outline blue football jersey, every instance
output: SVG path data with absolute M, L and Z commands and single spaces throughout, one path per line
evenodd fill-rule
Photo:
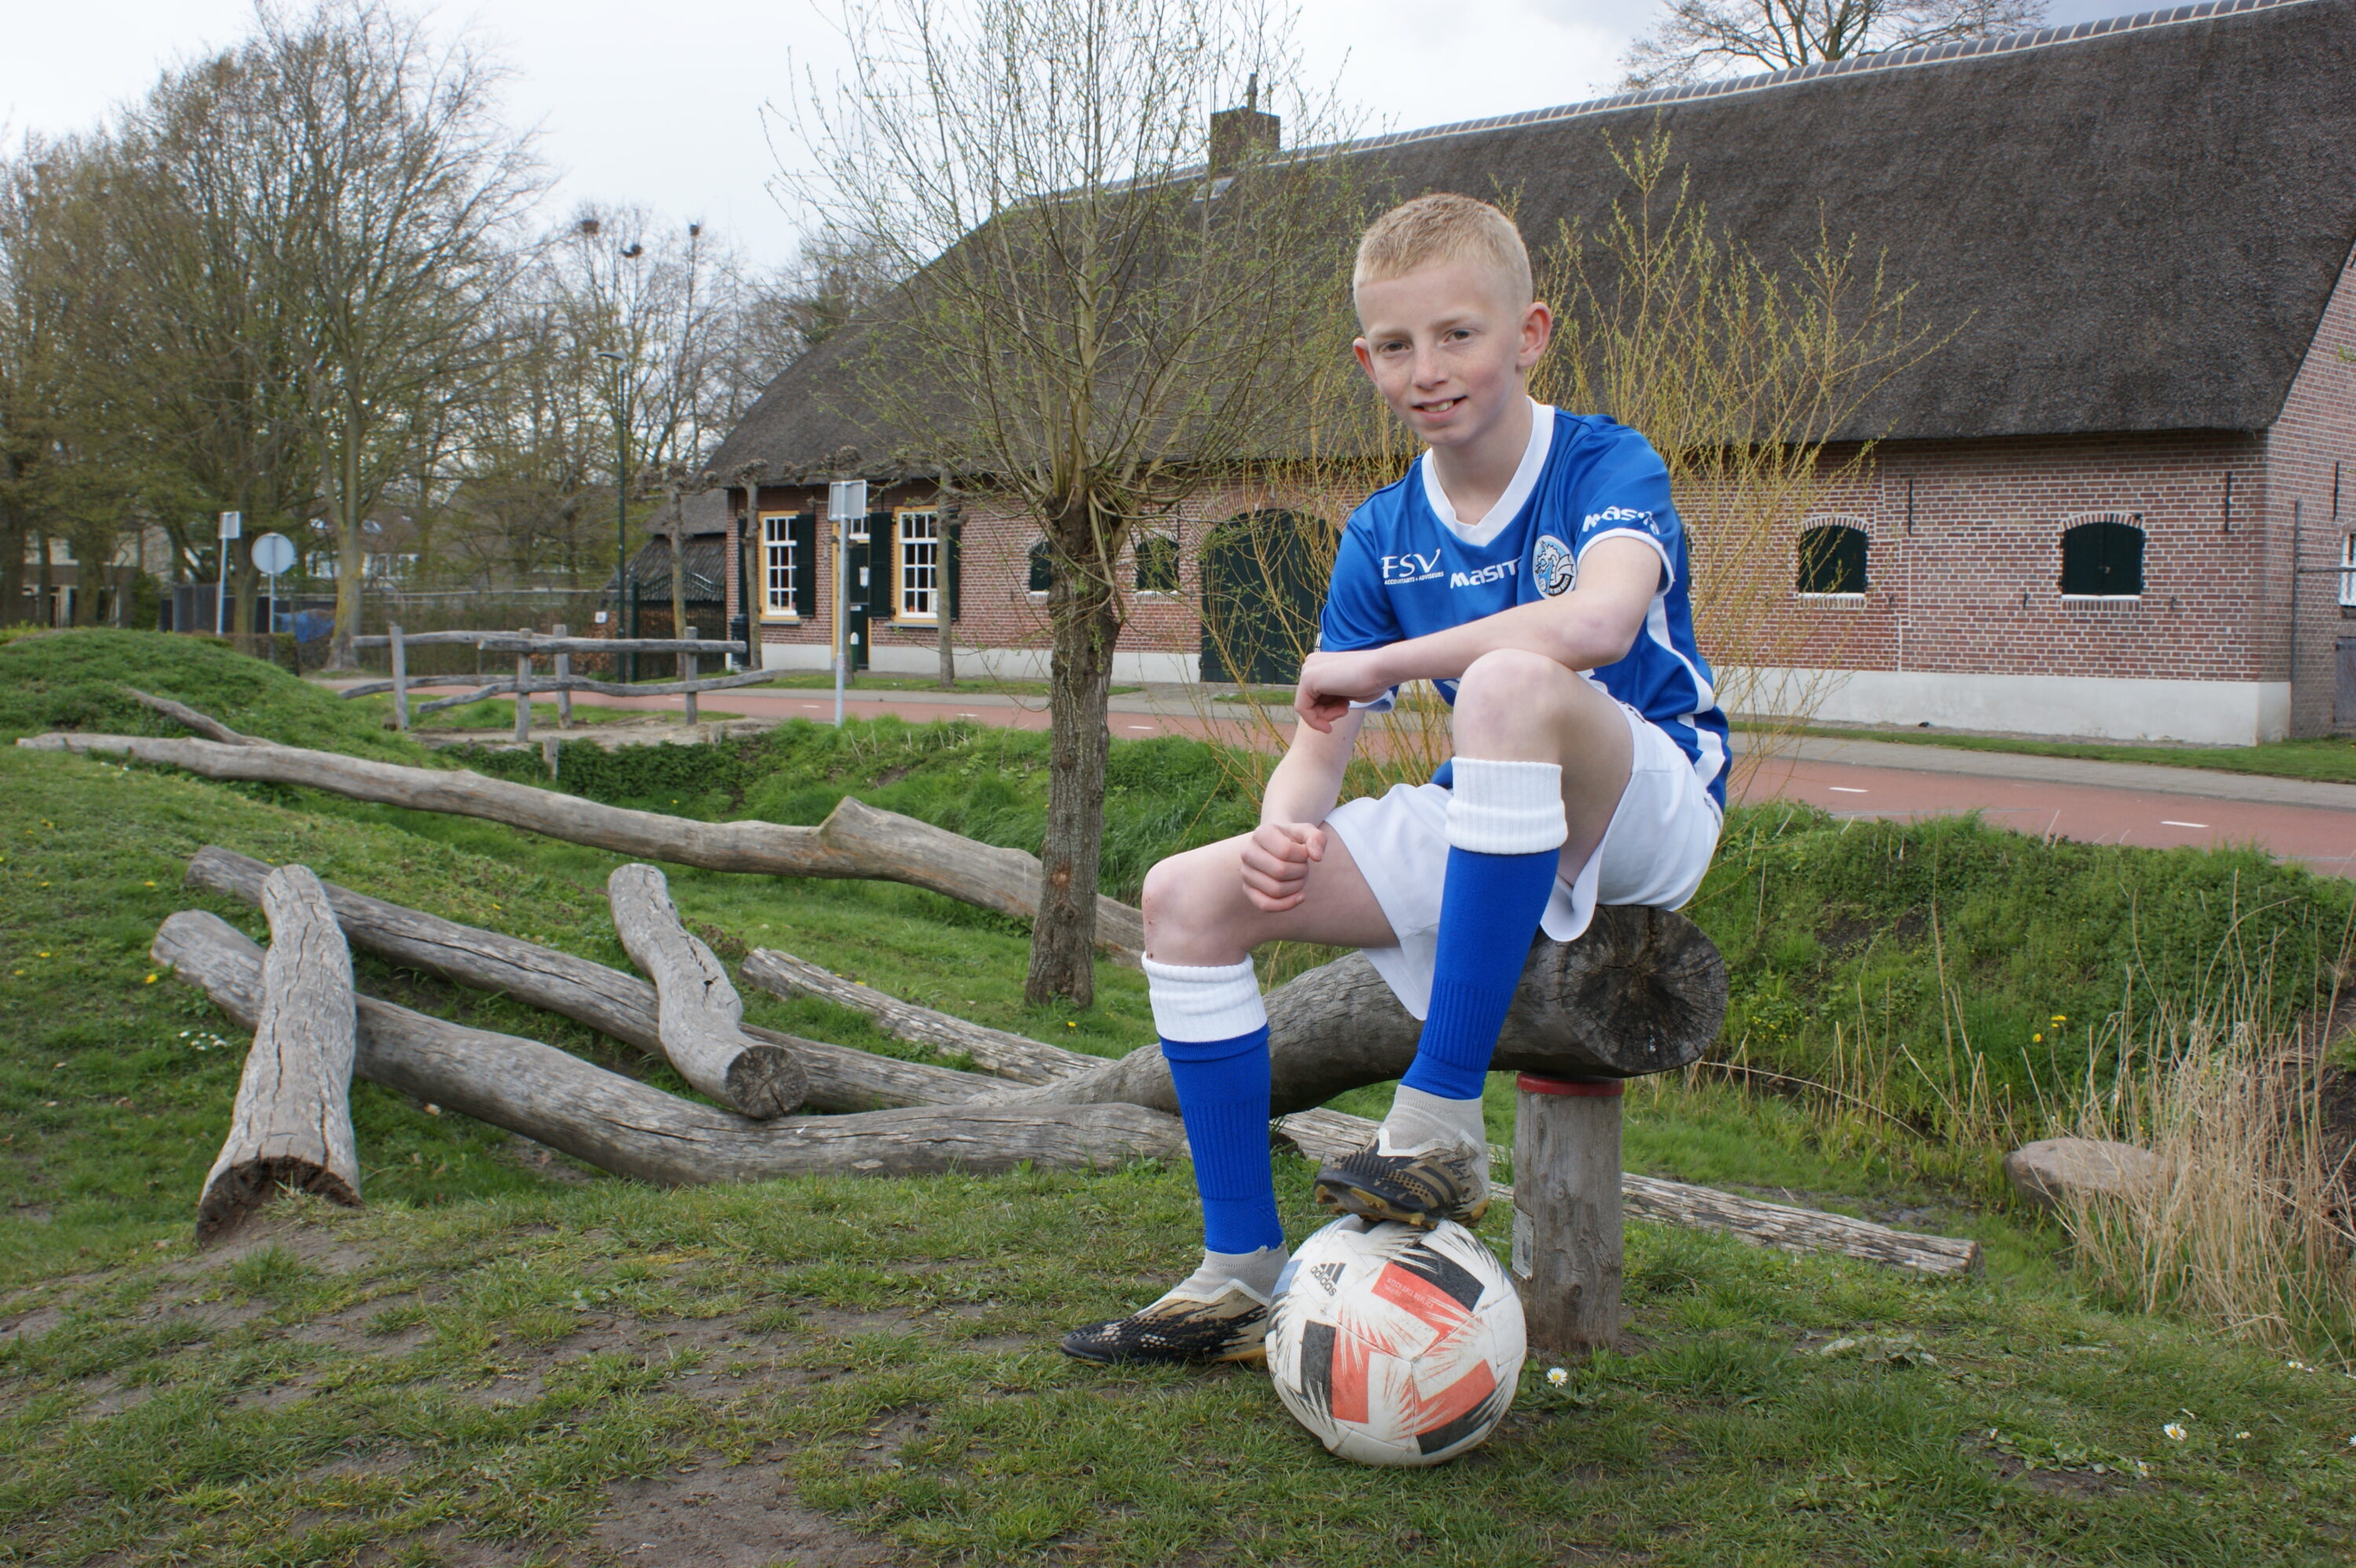
M 1332 652 L 1367 649 L 1437 632 L 1570 591 L 1577 581 L 1580 560 L 1597 540 L 1622 537 L 1643 539 L 1659 554 L 1662 572 L 1643 628 L 1625 657 L 1588 673 L 1608 692 L 1666 731 L 1688 755 L 1715 802 L 1724 807 L 1728 724 L 1716 704 L 1713 676 L 1695 640 L 1690 606 L 1687 547 L 1662 460 L 1640 433 L 1602 416 L 1577 416 L 1536 404 L 1531 441 L 1511 485 L 1480 525 L 1458 524 L 1427 453 L 1400 479 L 1375 493 L 1354 512 L 1344 532 L 1321 621 L 1320 646 Z M 1457 682 L 1434 683 L 1452 706 Z

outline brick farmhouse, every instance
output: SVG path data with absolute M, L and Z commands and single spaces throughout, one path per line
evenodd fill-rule
M 2226 0 L 2151 14 L 1398 133 L 1330 154 L 1365 160 L 1388 196 L 1439 189 L 1514 197 L 1526 234 L 1596 220 L 1626 188 L 1612 151 L 1659 128 L 1715 222 L 1762 260 L 1808 253 L 1822 234 L 1848 237 L 1910 293 L 1909 315 L 1952 334 L 1945 347 L 1880 387 L 1836 433 L 1831 457 L 1864 455 L 1835 507 L 1788 522 L 1794 670 L 1828 720 L 2237 744 L 2356 726 L 2356 608 L 2340 571 L 2356 551 L 2356 0 Z M 1010 677 L 1044 674 L 1047 639 L 1037 525 L 968 503 L 952 547 L 937 477 L 880 467 L 850 564 L 867 574 L 862 662 L 880 671 L 931 672 L 948 613 L 962 667 Z M 832 613 L 825 478 L 878 440 L 834 411 L 830 343 L 783 372 L 713 458 L 723 479 L 764 464 L 744 549 L 726 550 L 731 614 L 743 614 L 742 560 L 766 664 L 825 668 Z M 1243 487 L 1224 486 L 1141 541 L 1117 680 L 1281 677 L 1205 636 L 1203 593 L 1223 526 L 1266 522 Z M 1706 539 L 1708 497 L 1681 497 Z M 731 527 L 745 516 L 743 488 L 727 493 Z

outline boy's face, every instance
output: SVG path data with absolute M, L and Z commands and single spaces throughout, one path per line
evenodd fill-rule
M 1414 432 L 1433 447 L 1470 445 L 1500 425 L 1525 395 L 1524 377 L 1543 352 L 1550 336 L 1551 315 L 1542 303 L 1517 304 L 1512 287 L 1493 271 L 1466 261 L 1447 261 L 1395 278 L 1361 284 L 1355 293 L 1363 335 L 1354 342 L 1354 354 L 1387 402 Z

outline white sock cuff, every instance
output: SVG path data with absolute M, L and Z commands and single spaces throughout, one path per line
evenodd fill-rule
M 1567 821 L 1561 799 L 1561 769 L 1557 763 L 1457 757 L 1453 764 L 1453 784 L 1447 812 L 1446 835 L 1451 847 L 1482 853 L 1509 855 L 1536 853 L 1558 848 L 1568 840 Z
M 1223 966 L 1187 966 L 1161 964 L 1147 957 L 1141 965 L 1149 978 L 1149 994 L 1158 1033 L 1164 1040 L 1182 1042 L 1214 1041 L 1237 1038 L 1266 1025 L 1267 1018 L 1251 961 Z

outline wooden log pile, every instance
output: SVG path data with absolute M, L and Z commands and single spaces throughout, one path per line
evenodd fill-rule
M 776 994 L 817 996 L 867 1015 L 887 1034 L 972 1061 L 980 1072 L 898 1060 L 740 1024 L 744 1037 L 788 1049 L 807 1072 L 809 1109 L 851 1114 L 756 1121 L 675 1098 L 540 1043 L 460 1027 L 360 997 L 359 1074 L 519 1132 L 615 1172 L 665 1182 L 726 1180 L 813 1170 L 907 1175 L 937 1168 L 1004 1169 L 1024 1158 L 1043 1166 L 1090 1168 L 1134 1157 L 1183 1157 L 1183 1131 L 1168 1114 L 1110 1095 L 1110 1084 L 1157 1093 L 1145 1051 L 1111 1062 L 916 1006 L 766 948 L 744 960 L 743 980 Z M 1605 910 L 1590 937 L 1560 953 L 1536 949 L 1500 1053 L 1579 1075 L 1696 1055 L 1717 1028 L 1709 999 L 1724 977 L 1655 912 Z M 327 886 L 322 892 L 353 945 L 394 962 L 562 1014 L 657 1057 L 666 1057 L 659 987 L 585 959 Z M 1344 958 L 1269 994 L 1270 1021 L 1283 1019 L 1277 1135 L 1312 1159 L 1358 1147 L 1372 1136 L 1373 1123 L 1297 1103 L 1338 1072 L 1315 1059 L 1335 1050 L 1337 1030 L 1367 1037 L 1340 1052 L 1368 1083 L 1398 1075 L 1414 1023 Z M 1757 1244 L 1837 1253 L 1930 1274 L 1965 1273 L 1977 1265 L 1977 1246 L 1637 1175 L 1622 1176 L 1622 1200 L 1636 1217 L 1723 1229 Z M 213 917 L 184 913 L 167 923 L 155 952 L 244 1022 L 252 947 Z M 1556 1022 L 1581 999 L 1627 1016 L 1673 1020 L 1645 1044 L 1606 1052 L 1594 1028 L 1574 1032 Z M 261 861 L 209 847 L 190 862 L 189 884 L 254 901 L 271 871 Z M 1594 976 L 1645 974 L 1676 1005 L 1594 990 Z

